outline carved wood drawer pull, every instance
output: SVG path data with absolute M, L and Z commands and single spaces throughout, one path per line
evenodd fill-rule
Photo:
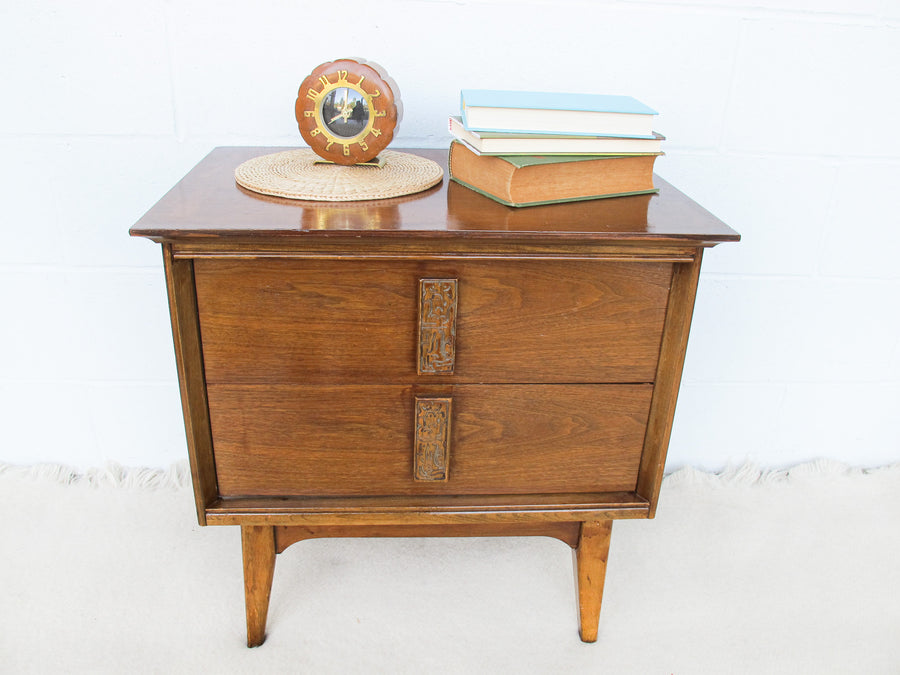
M 452 398 L 416 397 L 415 404 L 414 479 L 418 481 L 448 481 L 450 434 L 451 412 Z
M 454 370 L 457 303 L 457 279 L 420 279 L 419 284 L 419 324 L 417 373 L 422 374 L 452 374 Z

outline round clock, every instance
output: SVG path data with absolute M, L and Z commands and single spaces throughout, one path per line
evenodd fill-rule
M 314 152 L 325 159 L 341 165 L 350 165 L 371 161 L 390 143 L 402 116 L 402 105 L 396 84 L 379 65 L 359 59 L 346 58 L 322 64 L 313 70 L 301 84 L 295 106 L 296 117 L 302 137 Z

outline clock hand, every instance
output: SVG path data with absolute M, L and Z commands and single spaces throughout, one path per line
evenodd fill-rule
M 345 103 L 341 105 L 341 112 L 328 121 L 332 123 L 342 117 L 345 121 L 350 119 L 349 118 L 355 108 L 357 101 L 353 101 L 352 103 Z

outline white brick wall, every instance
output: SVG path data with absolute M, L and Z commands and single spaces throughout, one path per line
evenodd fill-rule
M 0 461 L 165 465 L 185 454 L 159 247 L 127 236 L 127 228 L 213 146 L 301 144 L 292 113 L 299 80 L 322 60 L 355 55 L 381 62 L 399 82 L 406 111 L 397 146 L 447 147 L 446 116 L 455 111 L 461 87 L 509 87 L 633 94 L 661 111 L 657 129 L 669 137 L 659 172 L 742 233 L 744 241 L 707 252 L 670 454 L 670 469 L 686 463 L 716 468 L 749 460 L 775 467 L 824 456 L 863 466 L 900 460 L 896 425 L 900 403 L 900 280 L 895 256 L 900 247 L 900 140 L 894 120 L 900 107 L 900 3 L 895 0 L 676 0 L 601 2 L 569 0 L 397 1 L 346 0 L 326 12 L 316 3 L 151 0 L 140 4 L 90 0 L 77 3 L 13 0 L 0 7 L 0 175 L 3 245 L 0 249 L 0 354 Z

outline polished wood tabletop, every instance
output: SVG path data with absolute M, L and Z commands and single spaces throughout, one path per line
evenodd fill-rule
M 398 149 L 432 159 L 445 169 L 442 183 L 421 193 L 386 200 L 347 202 L 312 202 L 265 196 L 247 190 L 235 184 L 234 169 L 243 162 L 258 156 L 292 149 L 272 147 L 218 147 L 207 156 L 130 230 L 131 234 L 160 241 L 242 236 L 264 237 L 282 240 L 294 237 L 374 237 L 491 239 L 516 233 L 523 239 L 546 238 L 557 240 L 633 241 L 647 244 L 665 242 L 704 246 L 741 239 L 739 234 L 660 177 L 653 176 L 660 193 L 521 208 L 507 207 L 449 180 L 447 169 L 447 149 Z M 362 171 L 378 169 L 353 167 Z

